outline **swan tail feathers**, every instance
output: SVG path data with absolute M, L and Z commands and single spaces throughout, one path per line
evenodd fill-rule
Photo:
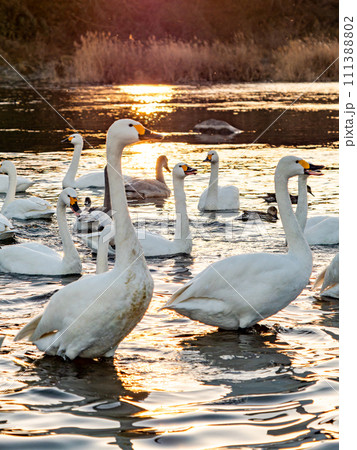
M 18 332 L 14 339 L 14 341 L 18 341 L 24 339 L 24 338 L 28 338 L 28 340 L 31 340 L 31 338 L 35 331 L 42 317 L 42 313 L 41 315 L 37 316 L 33 319 Z
M 179 296 L 183 293 L 191 286 L 192 282 L 189 282 L 175 292 L 165 304 L 165 305 L 160 308 L 159 311 L 160 311 L 164 309 L 170 309 L 170 305 L 172 305 Z M 181 301 L 181 300 L 182 299 L 178 300 Z M 184 298 L 183 300 L 185 300 Z
M 318 276 L 315 281 L 312 287 L 312 289 L 319 288 L 317 287 L 321 286 L 324 280 L 327 268 L 327 266 Z

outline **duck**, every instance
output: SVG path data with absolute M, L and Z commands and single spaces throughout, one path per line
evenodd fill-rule
M 57 219 L 59 232 L 63 246 L 63 256 L 48 246 L 37 243 L 25 243 L 1 247 L 0 250 L 0 272 L 31 275 L 38 275 L 59 276 L 73 274 L 80 274 L 82 270 L 82 264 L 78 253 L 75 247 L 69 231 L 66 219 L 66 207 L 70 207 L 74 211 L 78 210 L 77 194 L 75 190 L 71 188 L 65 188 L 58 197 L 57 206 Z
M 74 150 L 72 159 L 69 167 L 67 171 L 65 176 L 62 181 L 62 188 L 71 187 L 78 189 L 93 188 L 105 188 L 105 179 L 104 172 L 102 171 L 91 172 L 75 179 L 78 168 L 80 158 L 84 143 L 83 138 L 80 133 L 74 133 L 69 136 L 61 141 L 62 143 L 69 142 L 74 146 Z M 130 181 L 131 177 L 125 177 L 125 181 Z
M 132 199 L 141 200 L 149 198 L 167 198 L 170 196 L 171 192 L 166 184 L 163 173 L 163 169 L 170 173 L 171 171 L 168 165 L 168 159 L 166 155 L 162 155 L 157 158 L 156 165 L 156 179 L 147 179 L 133 178 L 128 182 L 126 183 L 125 188 L 128 199 Z
M 253 220 L 259 218 L 264 221 L 271 222 L 276 222 L 278 219 L 278 211 L 276 207 L 274 206 L 269 206 L 266 212 L 260 211 L 251 211 L 243 210 L 243 213 L 236 219 L 244 221 Z
M 36 182 L 25 177 L 19 176 L 17 176 L 16 191 L 17 192 L 24 192 Z M 8 175 L 2 174 L 0 174 L 0 193 L 6 193 L 8 190 L 9 183 L 9 179 Z
M 100 209 L 91 208 L 91 201 L 89 197 L 86 197 L 85 202 L 86 209 L 80 210 L 76 215 L 76 220 L 73 226 L 73 231 L 79 233 L 90 233 L 97 232 L 103 230 L 106 225 L 111 225 L 112 221 L 111 217 L 106 213 Z
M 276 204 L 276 197 L 275 193 L 268 193 L 264 196 L 258 197 L 264 199 L 267 203 L 271 203 L 275 202 Z M 298 202 L 298 195 L 296 195 L 290 194 L 290 199 L 292 204 L 297 204 Z M 307 187 L 307 191 L 310 195 L 314 196 L 314 195 L 310 186 L 308 184 Z
M 3 241 L 11 239 L 14 237 L 16 231 L 13 226 L 12 222 L 8 219 L 2 214 L 0 212 L 0 241 Z
M 226 330 L 234 330 L 250 327 L 262 320 L 277 313 L 295 299 L 307 285 L 312 271 L 312 253 L 294 214 L 288 191 L 288 180 L 292 177 L 305 173 L 313 175 L 322 175 L 319 171 L 324 166 L 315 166 L 298 157 L 290 155 L 280 159 L 275 170 L 275 189 L 277 197 L 279 212 L 288 244 L 288 252 L 284 254 L 272 253 L 242 254 L 223 259 L 212 264 L 175 292 L 168 301 L 161 309 L 173 310 L 184 316 L 197 321 Z
M 17 174 L 15 165 L 10 161 L 2 161 L 0 165 L 0 171 L 8 174 L 9 178 L 9 186 L 1 211 L 1 213 L 9 219 L 30 220 L 40 218 L 47 219 L 52 217 L 55 212 L 51 204 L 47 201 L 38 197 L 32 196 L 28 198 L 15 199 Z
M 158 234 L 148 232 L 145 230 L 135 230 L 144 252 L 145 257 L 169 257 L 181 254 L 190 254 L 192 250 L 192 239 L 189 227 L 189 219 L 187 214 L 186 197 L 184 190 L 184 181 L 187 176 L 192 175 L 196 175 L 197 170 L 182 162 L 175 165 L 172 172 L 173 180 L 176 214 L 175 235 L 173 240 L 167 239 Z M 82 235 L 81 237 L 85 244 L 95 252 L 98 250 L 101 232 Z M 108 254 L 113 255 L 115 251 L 114 244 L 111 239 L 108 246 Z
M 317 277 L 315 282 L 313 286 L 313 289 L 317 288 L 321 286 L 320 291 L 320 296 L 324 297 L 339 298 L 339 253 L 337 253 L 332 260 L 329 265 L 324 268 Z
M 113 209 L 122 212 L 114 216 L 116 254 L 114 268 L 99 274 L 86 275 L 57 291 L 51 298 L 43 312 L 34 318 L 17 333 L 15 340 L 27 339 L 47 354 L 60 356 L 72 360 L 78 357 L 86 358 L 113 357 L 119 343 L 129 334 L 144 315 L 152 298 L 153 288 L 153 280 L 149 270 L 140 244 L 136 236 L 129 214 L 123 181 L 121 165 L 121 159 L 124 148 L 143 139 L 157 139 L 161 137 L 148 130 L 139 122 L 129 119 L 121 119 L 114 122 L 108 129 L 106 143 L 109 182 Z
M 231 185 L 222 187 L 218 185 L 219 163 L 219 157 L 217 152 L 213 150 L 208 152 L 205 162 L 210 162 L 211 166 L 211 171 L 209 185 L 203 192 L 200 197 L 198 205 L 198 209 L 201 211 L 235 211 L 239 209 L 239 191 L 237 187 Z
M 325 215 L 307 218 L 308 209 L 307 204 L 307 175 L 299 176 L 298 185 L 298 191 L 299 199 L 296 210 L 297 219 L 304 232 L 305 237 L 309 245 L 334 245 L 339 244 L 339 218 L 337 217 Z

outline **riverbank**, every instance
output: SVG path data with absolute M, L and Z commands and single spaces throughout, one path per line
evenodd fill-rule
M 146 41 L 130 39 L 124 40 L 106 33 L 89 33 L 81 37 L 80 42 L 75 44 L 73 54 L 63 56 L 54 60 L 48 56 L 36 57 L 37 65 L 15 64 L 15 69 L 31 81 L 41 81 L 63 85 L 70 84 L 121 84 L 144 83 L 225 83 L 269 81 L 280 82 L 311 82 L 317 79 L 321 81 L 338 81 L 338 40 L 309 38 L 292 40 L 273 51 L 269 51 L 237 35 L 232 42 L 208 41 L 195 40 L 186 42 L 171 38 L 161 39 L 151 38 Z M 3 81 L 14 82 L 19 79 L 19 75 L 12 69 L 3 64 L 1 70 Z M 46 55 L 45 47 L 41 50 L 38 43 L 36 52 Z

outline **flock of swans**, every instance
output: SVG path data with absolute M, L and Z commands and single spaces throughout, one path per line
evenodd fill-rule
M 113 356 L 119 343 L 128 335 L 145 314 L 152 297 L 154 284 L 145 257 L 191 254 L 192 241 L 184 187 L 185 178 L 196 174 L 196 170 L 183 162 L 176 164 L 172 170 L 176 215 L 174 239 L 169 240 L 158 234 L 145 232 L 145 239 L 140 239 L 130 219 L 127 199 L 165 198 L 171 194 L 164 180 L 163 168 L 170 172 L 166 156 L 158 157 L 155 180 L 122 176 L 121 159 L 124 148 L 143 139 L 159 139 L 160 136 L 146 129 L 139 122 L 129 119 L 119 119 L 108 129 L 106 142 L 107 166 L 105 171 L 91 173 L 76 179 L 84 139 L 77 133 L 66 138 L 74 147 L 73 159 L 63 180 L 63 190 L 58 198 L 56 213 L 59 233 L 63 244 L 63 255 L 37 242 L 0 246 L 0 272 L 34 275 L 53 275 L 82 274 L 81 260 L 72 239 L 66 219 L 66 209 L 70 208 L 76 216 L 75 228 L 85 244 L 97 253 L 96 275 L 85 275 L 56 292 L 40 315 L 32 319 L 15 335 L 15 341 L 27 339 L 47 354 L 73 359 L 77 357 L 92 358 Z M 310 244 L 338 244 L 338 218 L 323 216 L 308 218 L 307 183 L 308 176 L 321 176 L 324 166 L 312 164 L 290 154 L 280 159 L 275 171 L 275 194 L 288 248 L 286 253 L 259 253 L 236 255 L 213 263 L 175 292 L 161 309 L 170 309 L 191 319 L 227 330 L 234 330 L 249 327 L 281 310 L 297 297 L 308 284 L 313 266 Z M 50 203 L 38 197 L 15 199 L 16 191 L 25 190 L 33 182 L 18 177 L 13 162 L 3 161 L 0 167 L 0 190 L 7 193 L 0 214 L 0 238 L 8 238 L 16 232 L 10 219 L 30 220 L 51 217 L 55 212 Z M 217 151 L 209 151 L 206 160 L 211 166 L 210 185 L 201 195 L 198 205 L 199 211 L 239 211 L 239 189 L 234 186 L 221 187 L 218 183 L 219 159 Z M 317 279 L 314 286 L 321 287 L 321 294 L 338 298 L 338 254 Z M 92 209 L 90 199 L 86 199 L 86 210 L 79 209 L 76 189 L 90 186 L 105 187 L 104 206 Z M 299 180 L 297 207 L 294 214 L 288 188 L 289 179 L 297 176 Z M 108 271 L 108 254 L 115 254 L 115 266 Z M 277 218 L 277 210 L 264 213 Z

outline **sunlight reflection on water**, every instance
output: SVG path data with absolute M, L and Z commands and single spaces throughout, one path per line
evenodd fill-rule
M 2 351 L 3 444 L 8 448 L 106 448 L 110 443 L 124 449 L 185 448 L 192 450 L 224 447 L 292 449 L 312 448 L 322 442 L 337 443 L 338 301 L 314 298 L 310 284 L 293 304 L 263 322 L 269 329 L 242 333 L 222 332 L 166 311 L 157 312 L 171 293 L 213 261 L 233 254 L 264 251 L 285 252 L 284 237 L 280 221 L 274 224 L 244 224 L 236 219 L 237 214 L 200 214 L 197 209 L 198 198 L 208 182 L 209 168 L 203 161 L 208 150 L 216 149 L 220 156 L 220 185 L 236 184 L 240 190 L 242 209 L 265 210 L 267 206 L 260 196 L 273 190 L 273 173 L 278 160 L 289 153 L 326 165 L 325 176 L 310 180 L 315 197 L 310 197 L 310 215 L 338 214 L 338 175 L 337 122 L 338 84 L 328 83 L 311 86 L 296 84 L 237 85 L 212 87 L 124 86 L 47 90 L 48 97 L 66 118 L 83 133 L 94 147 L 83 150 L 78 176 L 105 166 L 105 131 L 115 118 L 132 115 L 153 129 L 167 133 L 164 142 L 136 145 L 126 150 L 123 160 L 124 174 L 153 177 L 157 155 L 166 154 L 171 168 L 180 160 L 199 170 L 197 176 L 187 178 L 185 185 L 194 243 L 192 256 L 148 260 L 155 283 L 155 293 L 147 314 L 120 346 L 113 361 L 84 361 L 64 362 L 58 358 L 45 357 L 27 342 L 13 343 L 11 338 L 30 318 L 41 311 L 54 291 L 76 278 L 72 277 L 56 278 L 1 275 L 1 327 L 7 336 Z M 0 118 L 5 117 L 2 148 L 8 150 L 0 156 L 15 161 L 19 174 L 39 181 L 28 191 L 55 203 L 72 153 L 59 142 L 70 130 L 28 91 L 2 90 L 8 100 L 0 108 Z M 162 204 L 130 204 L 133 223 L 145 223 L 148 229 L 172 236 L 174 220 L 174 200 L 172 196 Z M 226 120 L 246 132 L 231 141 L 201 143 L 191 131 L 194 124 L 210 117 Z M 56 222 L 52 220 L 33 223 L 16 223 L 19 229 L 18 242 L 36 240 L 56 249 L 60 248 Z M 339 249 L 335 247 L 314 247 L 313 279 Z M 302 94 L 302 99 L 256 143 L 252 144 L 256 134 L 270 123 L 272 116 Z M 84 273 L 95 273 L 95 259 L 76 236 L 75 243 L 83 260 Z M 96 205 L 102 202 L 102 190 L 79 190 L 80 203 L 89 194 Z M 291 188 L 296 193 L 297 181 L 292 179 Z M 68 220 L 73 224 L 73 215 L 68 212 Z M 165 174 L 171 189 L 171 178 Z

